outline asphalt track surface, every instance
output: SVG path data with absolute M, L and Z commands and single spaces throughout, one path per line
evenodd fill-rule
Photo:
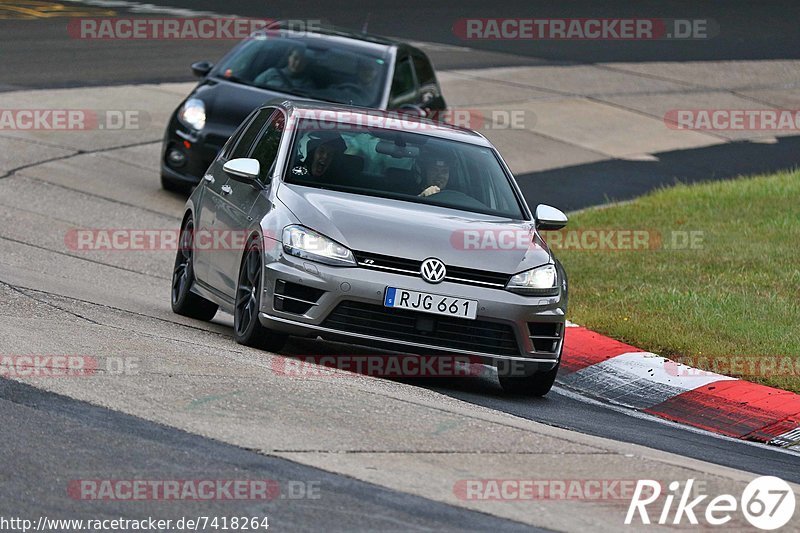
M 792 1 L 703 3 L 687 2 L 587 2 L 554 3 L 514 0 L 490 4 L 476 0 L 454 4 L 423 1 L 315 2 L 272 1 L 265 3 L 236 0 L 228 2 L 173 0 L 158 2 L 156 9 L 140 8 L 146 2 L 123 0 L 113 16 L 169 17 L 169 12 L 158 14 L 161 7 L 265 18 L 324 20 L 357 31 L 367 21 L 369 31 L 409 40 L 439 44 L 426 49 L 439 70 L 511 66 L 604 64 L 606 69 L 632 62 L 767 60 L 795 59 L 800 57 L 800 36 L 794 22 L 800 18 L 800 4 Z M 95 86 L 194 80 L 187 66 L 200 59 L 218 60 L 232 45 L 233 41 L 164 40 L 160 41 L 118 40 L 97 41 L 74 39 L 68 30 L 69 18 L 56 17 L 35 19 L 1 18 L 0 47 L 4 69 L 0 82 L 0 91 L 40 88 Z M 774 144 L 742 142 L 659 153 L 656 161 L 609 160 L 517 175 L 525 196 L 569 210 L 634 198 L 657 187 L 673 184 L 676 180 L 691 182 L 775 171 L 798 165 L 800 136 L 783 136 Z M 636 17 L 713 20 L 723 31 L 708 40 L 600 41 L 522 41 L 462 40 L 453 33 L 454 20 L 470 17 Z M 63 3 L 76 10 L 87 9 L 86 16 L 103 16 L 104 0 L 79 0 Z
M 800 16 L 800 4 L 789 1 L 758 2 L 734 1 L 716 3 L 643 1 L 639 2 L 610 1 L 601 3 L 582 0 L 567 3 L 520 0 L 487 3 L 480 0 L 449 2 L 379 0 L 342 2 L 307 2 L 280 0 L 270 2 L 191 0 L 166 0 L 152 3 L 163 6 L 252 17 L 325 20 L 344 27 L 360 29 L 366 21 L 370 32 L 413 40 L 471 47 L 475 52 L 468 54 L 446 49 L 430 52 L 438 69 L 467 68 L 524 64 L 532 65 L 543 60 L 566 63 L 622 63 L 636 61 L 684 61 L 762 59 L 794 59 L 800 57 L 800 35 L 796 30 L 796 22 Z M 3 31 L 0 37 L 4 71 L 0 87 L 44 87 L 97 85 L 191 80 L 187 65 L 201 58 L 218 59 L 230 46 L 230 42 L 167 41 L 99 43 L 70 38 L 66 18 L 32 20 L 2 20 Z M 451 30 L 455 20 L 468 17 L 533 17 L 567 17 L 642 17 L 676 19 L 711 19 L 724 29 L 716 38 L 699 41 L 600 41 L 580 42 L 558 41 L 463 41 Z M 118 8 L 118 16 L 130 16 L 130 10 Z M 78 2 L 68 5 L 78 8 L 87 4 Z M 152 12 L 140 16 L 158 16 Z
M 7 434 L 0 455 L 4 465 L 16 465 L 13 472 L 4 472 L 1 516 L 110 519 L 117 518 L 141 519 L 146 516 L 177 520 L 182 517 L 217 516 L 280 517 L 279 528 L 286 531 L 432 531 L 531 531 L 530 526 L 434 502 L 319 470 L 278 458 L 270 457 L 50 393 L 14 381 L 0 380 L 0 423 L 6 428 L 17 428 L 12 439 Z M 157 472 L 160 479 L 210 479 L 269 479 L 281 485 L 281 495 L 267 501 L 141 502 L 76 501 L 65 495 L 64 484 L 51 481 L 75 479 L 75 465 L 91 466 L 92 472 L 113 471 L 117 479 L 142 479 L 145 472 Z M 324 488 L 324 499 L 292 499 L 301 494 Z M 27 465 L 36 465 L 35 472 Z
M 532 2 L 507 2 L 488 11 L 482 2 L 459 2 L 457 6 L 427 2 L 390 2 L 314 3 L 314 8 L 299 2 L 270 2 L 268 12 L 246 1 L 217 2 L 165 0 L 162 5 L 251 16 L 290 18 L 324 18 L 341 25 L 359 27 L 369 12 L 369 31 L 416 40 L 476 48 L 470 55 L 443 46 L 430 52 L 439 69 L 532 64 L 544 60 L 568 63 L 669 60 L 797 58 L 800 53 L 800 34 L 795 29 L 800 10 L 798 3 L 729 2 L 716 4 L 641 2 L 635 4 L 574 2 L 565 6 Z M 96 467 L 119 471 L 120 456 L 131 475 L 154 470 L 179 473 L 206 472 L 211 462 L 222 472 L 236 472 L 239 477 L 258 477 L 267 473 L 275 479 L 321 479 L 339 489 L 323 503 L 275 501 L 264 506 L 226 504 L 224 511 L 205 507 L 205 514 L 239 511 L 251 515 L 279 510 L 285 525 L 304 530 L 330 529 L 333 523 L 337 530 L 518 530 L 523 525 L 403 494 L 287 461 L 268 457 L 13 382 L 0 379 L 0 415 L 5 432 L 0 454 L 3 481 L 2 514 L 44 514 L 98 517 L 155 514 L 165 510 L 152 503 L 133 508 L 75 506 L 62 492 L 49 489 L 52 479 L 65 477 L 64 466 L 92 462 Z M 101 46 L 68 38 L 63 17 L 43 20 L 1 20 L 0 46 L 4 70 L 0 90 L 191 80 L 186 65 L 199 58 L 217 59 L 231 45 L 227 42 L 120 43 Z M 621 412 L 557 388 L 547 398 L 533 401 L 503 397 L 495 380 L 480 380 L 441 382 L 420 381 L 413 384 L 459 399 L 551 425 L 659 449 L 759 474 L 772 474 L 800 483 L 799 457 L 761 446 L 725 439 Z M 731 30 L 724 37 L 705 43 L 644 42 L 625 47 L 617 43 L 465 43 L 452 36 L 451 20 L 468 16 L 585 16 L 588 10 L 592 16 L 643 16 L 673 18 L 710 17 Z M 787 138 L 776 148 L 753 148 L 783 154 L 758 167 L 763 152 L 732 160 L 726 146 L 674 154 L 676 162 L 701 157 L 728 162 L 730 176 L 752 167 L 756 170 L 787 167 L 799 147 L 795 138 Z M 557 198 L 568 208 L 601 203 L 608 191 L 595 186 L 573 205 L 563 197 L 570 189 L 584 189 L 600 165 L 643 165 L 642 172 L 651 171 L 643 162 L 609 162 L 548 172 L 561 186 L 538 193 Z M 165 512 L 183 515 L 189 511 L 172 505 Z M 630 187 L 619 194 L 633 197 L 642 191 Z

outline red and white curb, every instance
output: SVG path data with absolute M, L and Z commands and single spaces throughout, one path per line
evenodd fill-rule
M 692 368 L 593 332 L 583 327 L 568 323 L 565 335 L 565 346 L 558 381 L 564 386 L 596 398 L 669 420 L 727 436 L 784 447 L 800 446 L 800 395 L 746 381 Z

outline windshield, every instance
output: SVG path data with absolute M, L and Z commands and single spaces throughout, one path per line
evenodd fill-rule
M 379 107 L 383 96 L 387 72 L 386 61 L 383 57 L 336 45 L 318 39 L 282 38 L 254 38 L 247 41 L 232 55 L 215 68 L 214 76 L 236 82 L 314 99 L 367 107 Z
M 437 138 L 415 133 L 307 119 L 299 121 L 288 170 L 284 181 L 288 183 L 427 204 L 516 219 L 525 219 L 509 179 L 495 153 L 491 148 Z

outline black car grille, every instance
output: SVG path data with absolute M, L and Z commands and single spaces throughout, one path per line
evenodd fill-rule
M 442 316 L 351 301 L 343 301 L 335 308 L 323 323 L 323 327 L 345 332 L 375 336 L 403 342 L 412 342 L 440 347 L 444 349 L 454 349 L 496 355 L 519 355 L 519 349 L 513 329 L 510 325 L 481 320 L 473 320 Z
M 389 271 L 399 274 L 420 277 L 420 269 L 422 261 L 394 257 L 365 252 L 353 252 L 360 267 Z M 452 282 L 500 289 L 504 289 L 510 278 L 508 274 L 485 271 L 446 265 L 447 274 L 443 280 Z

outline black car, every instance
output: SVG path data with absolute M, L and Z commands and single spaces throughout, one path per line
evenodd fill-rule
M 432 117 L 447 108 L 431 62 L 421 50 L 407 44 L 372 35 L 355 33 L 332 28 L 304 32 L 265 30 L 256 33 L 236 46 L 216 65 L 203 60 L 192 65 L 193 72 L 203 79 L 173 113 L 167 127 L 162 148 L 161 179 L 163 188 L 184 193 L 198 183 L 226 141 L 249 114 L 269 100 L 277 98 L 307 99 L 404 112 Z

